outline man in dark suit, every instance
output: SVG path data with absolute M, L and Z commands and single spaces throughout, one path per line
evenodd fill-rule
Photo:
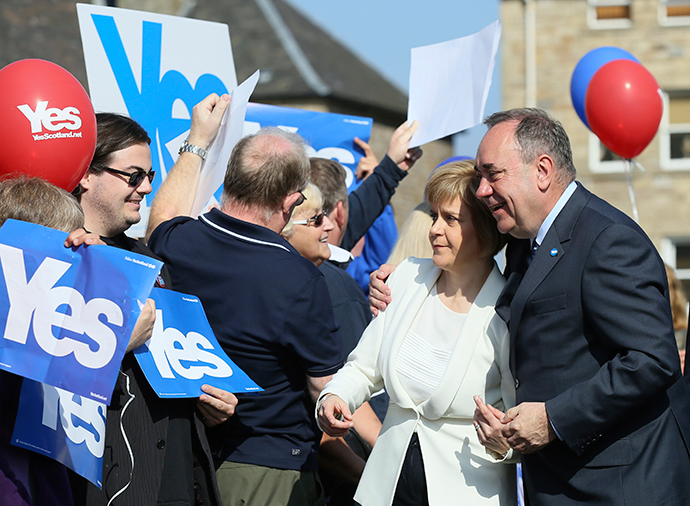
M 607 504 L 635 505 L 690 504 L 690 459 L 687 446 L 688 394 L 682 381 L 672 322 L 664 266 L 648 236 L 631 219 L 575 182 L 575 173 L 568 136 L 560 124 L 538 109 L 519 109 L 494 114 L 485 121 L 489 128 L 478 149 L 476 165 L 481 181 L 477 194 L 491 209 L 500 231 L 512 235 L 507 255 L 507 283 L 496 310 L 508 324 L 511 337 L 511 369 L 515 378 L 517 405 L 502 416 L 493 411 L 494 418 L 477 418 L 479 438 L 498 426 L 512 448 L 521 451 L 526 494 L 531 505 Z

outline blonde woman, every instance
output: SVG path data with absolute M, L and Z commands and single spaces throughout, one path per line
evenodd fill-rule
M 322 429 L 332 436 L 344 435 L 352 425 L 351 413 L 375 392 L 385 386 L 391 400 L 381 433 L 366 466 L 355 496 L 356 501 L 366 506 L 471 504 L 503 506 L 516 503 L 515 466 L 506 463 L 513 455 L 499 431 L 484 447 L 480 444 L 473 421 L 476 395 L 502 411 L 514 405 L 515 392 L 508 364 L 509 348 L 507 327 L 494 311 L 494 305 L 504 285 L 504 280 L 492 257 L 505 245 L 505 236 L 499 234 L 488 208 L 476 198 L 477 181 L 473 161 L 453 162 L 436 170 L 427 183 L 424 195 L 431 206 L 432 225 L 429 230 L 429 240 L 433 250 L 433 259 L 407 259 L 398 266 L 389 283 L 396 296 L 386 310 L 373 320 L 346 364 L 325 387 L 317 403 L 317 418 Z

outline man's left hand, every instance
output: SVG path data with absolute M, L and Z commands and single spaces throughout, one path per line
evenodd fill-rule
M 201 386 L 203 393 L 197 402 L 197 406 L 202 415 L 205 427 L 212 427 L 224 422 L 230 418 L 234 413 L 238 401 L 235 395 L 224 390 L 207 385 Z
M 550 423 L 544 403 L 522 403 L 517 406 L 508 410 L 502 421 L 503 425 L 502 432 L 511 448 L 522 453 L 528 454 L 539 450 L 555 439 L 556 435 Z

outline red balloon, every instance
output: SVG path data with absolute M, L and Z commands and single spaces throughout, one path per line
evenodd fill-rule
M 37 59 L 28 59 L 15 62 L 0 69 L 0 136 L 4 150 L 0 158 L 0 175 L 18 173 L 40 177 L 68 191 L 72 191 L 77 185 L 89 166 L 95 150 L 97 129 L 94 109 L 86 92 L 77 79 L 65 69 L 51 62 Z
M 604 65 L 593 75 L 587 90 L 585 100 L 585 109 L 588 122 L 592 130 L 609 149 L 623 158 L 632 159 L 643 151 L 655 136 L 661 120 L 663 109 L 663 102 L 660 89 L 654 77 L 640 64 L 631 60 L 615 60 Z

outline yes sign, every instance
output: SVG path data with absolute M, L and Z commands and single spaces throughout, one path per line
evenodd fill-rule
M 52 386 L 25 379 L 22 386 L 18 412 L 11 444 L 51 457 L 65 465 L 101 488 L 103 467 L 102 460 L 104 454 L 107 405 L 91 400 Z
M 156 318 L 152 339 L 135 351 L 135 355 L 152 387 L 160 397 L 198 397 L 202 392 L 200 388 L 204 383 L 232 392 L 258 392 L 262 390 L 240 369 L 228 358 L 213 334 L 200 301 L 196 297 L 154 287 L 151 294 L 156 303 Z
M 0 232 L 0 368 L 48 384 L 100 401 L 109 402 L 120 364 L 142 304 L 146 299 L 161 266 L 159 261 L 107 246 L 91 246 L 72 249 L 63 246 L 67 234 L 37 225 L 7 219 Z

